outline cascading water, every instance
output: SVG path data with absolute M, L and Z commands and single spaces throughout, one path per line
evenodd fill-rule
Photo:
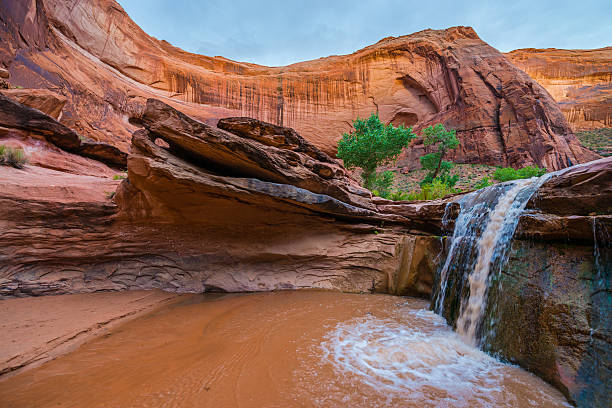
M 438 289 L 434 294 L 434 311 L 452 321 L 456 321 L 456 330 L 468 343 L 478 346 L 483 335 L 481 325 L 487 302 L 488 289 L 491 281 L 491 271 L 501 269 L 508 255 L 508 248 L 522 212 L 525 206 L 535 191 L 555 173 L 551 173 L 539 178 L 512 181 L 494 186 L 468 194 L 459 200 L 461 211 L 456 221 L 450 248 L 446 260 L 439 273 L 438 279 Z

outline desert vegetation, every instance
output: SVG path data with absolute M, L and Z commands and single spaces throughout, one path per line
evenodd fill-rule
M 0 165 L 4 165 L 9 166 L 20 169 L 23 168 L 28 161 L 27 157 L 23 149 L 10 147 L 11 146 L 0 145 Z
M 374 195 L 397 201 L 435 200 L 459 193 L 471 191 L 487 187 L 495 183 L 541 176 L 546 173 L 546 169 L 535 166 L 528 166 L 521 168 L 491 166 L 475 164 L 458 164 L 445 160 L 451 150 L 456 149 L 459 145 L 455 130 L 446 128 L 440 123 L 423 129 L 421 135 L 424 145 L 433 147 L 435 151 L 424 155 L 420 159 L 421 168 L 404 174 L 390 170 L 403 148 L 408 146 L 416 136 L 410 128 L 401 127 L 396 128 L 391 125 L 383 125 L 377 114 L 373 114 L 366 120 L 356 119 L 354 122 L 355 132 L 344 134 L 338 145 L 338 157 L 344 160 L 345 166 L 350 169 L 360 168 L 364 187 L 370 189 Z
M 511 167 L 502 168 L 498 168 L 495 172 L 493 176 L 494 179 L 499 182 L 502 182 L 519 179 L 524 179 L 534 177 L 540 177 L 546 173 L 546 169 L 535 166 L 527 166 L 519 169 L 515 169 Z
M 575 134 L 583 146 L 604 157 L 612 156 L 612 128 L 602 128 L 598 129 L 594 129 L 586 131 L 580 131 Z
M 426 173 L 420 182 L 418 189 L 408 192 L 394 187 L 395 173 L 389 170 L 377 172 L 379 166 L 394 164 L 401 151 L 416 137 L 411 128 L 406 128 L 402 126 L 384 125 L 380 120 L 377 114 L 373 113 L 366 121 L 358 118 L 353 122 L 355 131 L 351 133 L 344 133 L 338 144 L 338 157 L 344 161 L 344 165 L 349 169 L 360 168 L 364 187 L 370 189 L 374 195 L 393 200 L 430 200 L 444 197 L 459 192 L 454 187 L 459 179 L 459 175 L 449 173 L 455 164 L 444 159 L 449 150 L 455 149 L 459 144 L 454 130 L 447 130 L 441 123 L 424 129 L 421 135 L 426 146 L 433 146 L 436 151 L 425 155 L 420 158 L 422 168 Z
M 355 130 L 351 133 L 344 133 L 338 144 L 338 150 L 337 157 L 343 160 L 345 167 L 349 169 L 361 168 L 364 187 L 373 190 L 390 185 L 392 181 L 393 173 L 384 172 L 379 176 L 376 171 L 379 166 L 393 164 L 404 148 L 416 137 L 411 128 L 407 128 L 403 126 L 395 127 L 391 124 L 386 125 L 381 122 L 377 113 L 373 113 L 367 120 L 358 118 L 352 122 Z

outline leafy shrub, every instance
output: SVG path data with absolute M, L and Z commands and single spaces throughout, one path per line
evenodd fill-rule
M 489 179 L 488 177 L 484 177 L 484 178 L 474 185 L 474 188 L 478 190 L 479 189 L 480 189 L 493 185 L 493 184 Z
M 409 200 L 409 195 L 407 192 L 401 191 L 397 190 L 399 191 L 392 192 L 389 197 L 390 200 L 397 201 L 405 201 Z
M 500 168 L 495 171 L 493 178 L 498 181 L 503 182 L 512 180 L 529 178 L 534 177 L 540 177 L 546 173 L 546 169 L 535 166 L 529 166 L 519 169 L 515 169 L 510 167 L 504 168 Z
M 0 145 L 0 164 L 5 165 L 11 166 L 19 169 L 23 168 L 28 161 L 28 159 L 23 149 L 19 148 L 14 148 L 8 147 L 4 145 Z
M 122 180 L 126 178 L 126 175 L 124 174 L 117 174 L 113 176 L 113 180 Z
M 446 130 L 443 124 L 438 123 L 434 126 L 430 126 L 424 129 L 422 133 L 423 137 L 423 142 L 425 146 L 432 145 L 437 145 L 437 152 L 427 154 L 421 157 L 420 161 L 423 169 L 428 170 L 427 174 L 421 183 L 423 185 L 432 184 L 437 178 L 452 187 L 458 182 L 459 175 L 451 177 L 449 173 L 453 166 L 452 162 L 442 160 L 449 150 L 454 149 L 459 145 L 455 130 Z
M 363 120 L 358 118 L 353 122 L 355 132 L 343 134 L 342 138 L 338 143 L 338 150 L 337 157 L 343 160 L 345 166 L 349 169 L 358 167 L 363 170 L 362 175 L 365 187 L 372 190 L 377 179 L 376 172 L 377 167 L 384 164 L 389 164 L 395 161 L 404 147 L 408 146 L 409 142 L 416 137 L 411 128 L 400 126 L 396 128 L 392 125 L 386 125 L 381 122 L 377 114 L 373 113 L 368 119 Z
M 375 194 L 379 196 L 384 198 L 388 198 L 391 194 L 391 188 L 393 184 L 394 178 L 394 173 L 391 171 L 385 171 L 377 175 L 374 175 L 372 183 L 372 187 Z
M 408 200 L 433 200 L 441 198 L 457 193 L 457 191 L 453 188 L 439 179 L 435 179 L 432 183 L 426 183 L 421 185 L 421 190 L 419 191 L 408 194 Z

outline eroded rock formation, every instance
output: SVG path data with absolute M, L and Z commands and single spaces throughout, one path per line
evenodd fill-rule
M 589 50 L 531 49 L 516 50 L 506 54 L 507 58 L 515 65 L 527 73 L 546 89 L 559 104 L 566 118 L 575 131 L 606 127 L 612 127 L 612 46 L 599 49 Z
M 440 237 L 452 230 L 458 207 L 452 200 L 422 203 L 393 202 L 373 197 L 353 180 L 346 170 L 290 129 L 245 118 L 222 119 L 222 129 L 199 122 L 160 101 L 151 99 L 132 121 L 143 127 L 133 134 L 126 180 L 114 180 L 108 167 L 98 177 L 80 174 L 73 168 L 56 170 L 31 165 L 22 170 L 0 166 L 0 297 L 154 288 L 177 292 L 236 291 L 317 288 L 357 292 L 376 291 L 429 297 L 443 246 L 448 240 Z M 521 218 L 508 263 L 500 276 L 503 293 L 491 293 L 501 325 L 487 347 L 548 380 L 581 406 L 588 406 L 605 398 L 604 380 L 611 377 L 605 359 L 610 347 L 610 250 L 612 158 L 569 169 L 543 185 Z M 2 125 L 7 131 L 42 135 L 40 140 L 69 150 L 62 157 L 91 170 L 95 168 L 92 159 L 74 155 L 73 134 L 47 115 L 8 99 L 0 99 Z M 575 201 L 583 203 L 574 209 L 566 204 Z M 587 236 L 585 225 L 591 227 L 592 239 Z
M 115 147 L 106 143 L 84 140 L 76 133 L 41 111 L 27 106 L 0 93 L 0 127 L 6 129 L 2 139 L 11 138 L 20 138 L 24 140 L 35 138 L 43 139 L 50 144 L 55 146 L 64 151 L 93 159 L 119 169 L 125 168 L 126 164 L 127 154 Z M 20 93 L 16 95 L 18 100 L 22 99 L 24 103 L 39 107 L 53 113 L 58 109 L 54 104 L 48 105 L 49 98 L 47 94 L 36 91 L 28 93 L 29 90 L 20 90 Z
M 0 14 L 5 24 L 0 27 L 0 64 L 7 66 L 14 84 L 58 90 L 68 99 L 62 122 L 85 136 L 110 143 L 126 151 L 133 128 L 127 119 L 142 112 L 147 98 L 155 97 L 202 121 L 213 124 L 221 117 L 246 116 L 294 128 L 309 141 L 330 155 L 335 154 L 335 145 L 342 133 L 351 130 L 351 120 L 377 111 L 386 123 L 414 125 L 417 129 L 439 121 L 457 130 L 462 143 L 453 159 L 463 162 L 521 166 L 534 163 L 552 170 L 594 159 L 595 155 L 580 146 L 556 104 L 536 82 L 515 67 L 500 53 L 482 41 L 470 27 L 456 27 L 445 30 L 428 30 L 397 38 L 390 37 L 350 55 L 332 57 L 274 68 L 187 53 L 145 34 L 114 0 L 69 1 L 65 0 L 37 0 L 22 2 L 15 0 L 1 3 Z M 400 165 L 409 167 L 417 165 L 415 158 L 424 148 L 417 146 L 405 155 Z
M 432 275 L 415 270 L 433 264 L 434 254 L 415 249 L 415 239 L 435 249 L 446 202 L 420 204 L 396 203 L 376 198 L 358 185 L 343 168 L 291 130 L 240 118 L 225 120 L 236 125 L 235 134 L 194 120 L 158 100 L 149 100 L 143 113 L 136 119 L 145 127 L 134 134 L 128 162 L 128 178 L 121 183 L 112 202 L 109 197 L 119 182 L 110 178 L 70 174 L 37 167 L 20 170 L 3 167 L 0 214 L 1 297 L 110 290 L 159 288 L 182 292 L 265 290 L 314 287 L 350 291 L 386 291 L 426 295 Z M 36 132 L 52 118 L 42 120 L 15 121 L 20 130 Z M 59 133 L 55 136 L 71 140 L 71 133 Z M 262 137 L 265 129 L 272 130 L 276 136 Z

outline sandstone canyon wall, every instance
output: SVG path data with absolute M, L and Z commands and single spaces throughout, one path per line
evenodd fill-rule
M 447 243 L 459 210 L 456 198 L 427 202 L 395 202 L 374 197 L 358 185 L 343 168 L 291 129 L 247 118 L 225 118 L 217 128 L 195 120 L 159 100 L 149 99 L 136 120 L 142 127 L 133 134 L 125 179 L 116 181 L 112 176 L 116 171 L 87 154 L 75 133 L 40 111 L 0 95 L 0 134 L 38 148 L 40 157 L 22 170 L 0 165 L 0 297 L 158 288 L 175 292 L 240 291 L 317 288 L 357 292 L 382 292 L 430 296 L 441 252 Z M 611 376 L 605 361 L 610 345 L 610 234 L 612 227 L 612 157 L 556 174 L 537 191 L 519 222 L 511 257 L 502 277 L 511 288 L 503 293 L 498 312 L 504 323 L 490 348 L 554 384 L 579 406 L 594 406 L 594 402 L 607 400 L 605 381 Z M 57 157 L 62 166 L 50 169 L 48 157 Z
M 520 166 L 534 163 L 554 170 L 597 157 L 580 146 L 555 102 L 541 86 L 513 65 L 499 52 L 482 41 L 470 27 L 456 27 L 441 31 L 427 30 L 407 36 L 386 39 L 349 55 L 328 57 L 283 67 L 267 67 L 188 53 L 145 34 L 114 0 L 9 0 L 0 4 L 0 63 L 9 69 L 13 85 L 52 89 L 68 98 L 62 122 L 83 135 L 127 149 L 131 132 L 136 128 L 127 120 L 142 113 L 147 98 L 155 97 L 206 123 L 215 124 L 220 117 L 247 116 L 294 128 L 308 140 L 329 154 L 335 154 L 335 144 L 343 132 L 350 131 L 352 119 L 378 111 L 383 121 L 420 127 L 439 122 L 456 129 L 462 142 L 453 159 L 464 162 Z M 413 167 L 424 148 L 418 145 L 406 153 L 400 162 L 401 166 Z
M 561 109 L 574 131 L 605 127 L 612 127 L 612 46 L 599 49 L 588 50 L 526 49 L 516 50 L 506 54 L 507 58 L 515 65 L 527 73 L 546 89 L 559 104 Z

